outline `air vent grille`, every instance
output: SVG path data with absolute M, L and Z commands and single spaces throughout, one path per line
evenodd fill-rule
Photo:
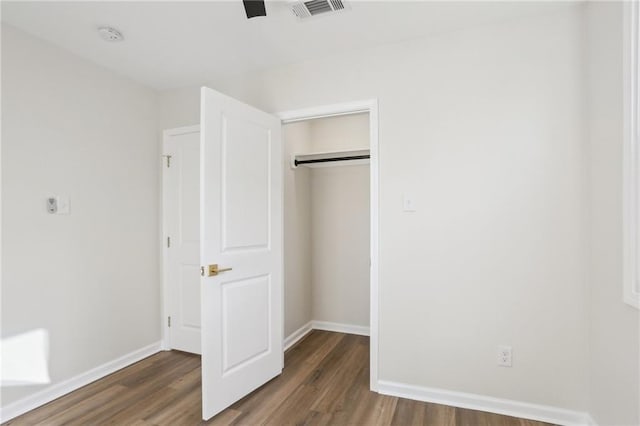
M 342 1 L 338 0 L 331 0 L 331 4 L 334 10 L 342 10 L 344 9 L 344 5 Z
M 345 2 L 342 0 L 309 0 L 307 1 L 296 1 L 290 2 L 290 7 L 295 16 L 299 19 L 304 19 L 326 14 L 333 12 L 341 12 L 347 9 Z
M 312 16 L 322 13 L 331 12 L 332 8 L 329 3 L 325 0 L 311 0 L 313 1 L 308 1 L 304 3 L 307 8 Z

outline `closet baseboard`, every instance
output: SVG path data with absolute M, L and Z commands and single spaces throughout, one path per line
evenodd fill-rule
M 312 325 L 312 321 L 310 321 L 304 325 L 297 330 L 292 333 L 287 337 L 285 339 L 283 345 L 285 351 L 293 346 L 302 339 L 309 333 L 313 330 Z
M 349 324 L 338 323 L 322 321 L 314 321 L 311 321 L 312 330 L 313 329 L 336 332 L 366 336 L 370 336 L 370 329 L 368 326 L 364 326 Z
M 295 331 L 285 338 L 283 345 L 285 351 L 293 346 L 313 330 L 319 330 L 344 333 L 347 334 L 353 334 L 367 336 L 371 335 L 369 327 L 356 325 L 312 320 L 307 323 Z

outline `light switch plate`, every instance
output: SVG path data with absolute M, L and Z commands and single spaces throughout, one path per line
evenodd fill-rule
M 403 211 L 406 212 L 415 212 L 416 210 L 415 202 L 413 197 L 407 194 L 403 194 Z
M 70 215 L 70 201 L 68 196 L 64 195 L 52 195 L 46 198 L 46 202 L 47 212 L 51 214 L 66 215 Z

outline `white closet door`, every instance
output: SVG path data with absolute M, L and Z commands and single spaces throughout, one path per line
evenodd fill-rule
M 166 156 L 163 177 L 163 209 L 165 228 L 165 273 L 168 314 L 168 342 L 170 348 L 200 354 L 201 348 L 200 251 L 199 199 L 200 167 L 200 135 L 199 126 L 187 128 L 165 131 L 164 152 Z

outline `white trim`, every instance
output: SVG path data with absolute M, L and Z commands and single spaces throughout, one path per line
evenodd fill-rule
M 370 332 L 369 327 L 364 326 L 340 323 L 312 320 L 307 323 L 286 337 L 283 342 L 283 348 L 285 352 L 309 334 L 312 330 L 319 330 L 344 333 L 349 334 L 353 334 L 365 336 L 369 336 Z
M 336 332 L 366 336 L 370 336 L 370 328 L 366 326 L 348 324 L 314 320 L 312 323 L 312 329 L 317 330 Z
M 282 112 L 277 114 L 283 124 L 319 118 L 360 113 L 368 113 L 370 128 L 370 219 L 370 333 L 370 391 L 378 392 L 378 355 L 379 349 L 378 345 L 379 285 L 379 141 L 378 126 L 379 120 L 377 99 L 350 102 Z
M 161 225 L 160 245 L 161 249 L 161 309 L 161 316 L 160 320 L 161 334 L 161 346 L 163 350 L 171 350 L 171 345 L 170 330 L 167 323 L 167 319 L 171 311 L 167 295 L 169 294 L 168 283 L 167 279 L 168 271 L 167 267 L 168 265 L 168 250 L 165 243 L 168 232 L 168 224 L 164 213 L 165 209 L 165 195 L 164 191 L 165 185 L 165 177 L 166 167 L 164 167 L 164 158 L 162 158 L 160 175 L 161 183 L 161 199 L 160 203 Z M 176 128 L 163 130 L 162 150 L 162 155 L 166 155 L 168 149 L 167 146 L 168 138 L 181 135 L 200 132 L 200 125 L 193 125 Z
M 640 155 L 638 151 L 639 137 L 639 128 L 640 96 L 639 89 L 640 79 L 638 75 L 640 69 L 638 56 L 640 23 L 640 8 L 637 2 L 625 2 L 624 8 L 623 51 L 624 135 L 623 158 L 623 233 L 624 279 L 623 301 L 633 306 L 640 309 L 640 274 L 638 270 L 640 261 L 640 225 L 638 217 L 640 213 L 639 187 L 640 183 Z
M 200 132 L 200 127 L 199 123 L 194 125 L 186 126 L 168 129 L 163 131 L 163 142 L 167 137 Z
M 377 98 L 371 100 L 357 101 L 314 107 L 276 113 L 276 116 L 280 118 L 283 124 L 319 118 L 370 112 L 373 107 L 377 108 Z
M 161 342 L 159 341 L 134 351 L 66 380 L 52 385 L 38 392 L 27 397 L 12 403 L 0 409 L 0 422 L 5 422 L 54 400 L 104 377 L 161 351 Z
M 423 387 L 400 383 L 380 380 L 378 384 L 379 393 L 387 395 L 475 410 L 488 412 L 561 425 L 587 425 L 592 424 L 593 420 L 587 413 L 548 406 L 486 396 L 440 389 Z
M 293 346 L 302 339 L 313 330 L 312 325 L 312 321 L 310 321 L 304 325 L 297 330 L 292 333 L 284 339 L 283 347 L 284 352 Z
M 370 391 L 378 392 L 379 347 L 378 342 L 379 320 L 379 137 L 378 130 L 379 126 L 378 103 L 377 99 L 370 102 L 369 111 L 370 135 L 370 208 L 371 212 L 370 223 L 371 230 L 370 241 L 371 258 L 370 273 Z

